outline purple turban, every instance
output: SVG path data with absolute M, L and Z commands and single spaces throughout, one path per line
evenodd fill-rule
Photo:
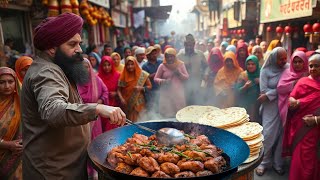
M 34 45 L 37 49 L 42 50 L 46 50 L 55 47 L 57 47 L 64 43 L 70 39 L 76 34 L 81 32 L 83 23 L 83 19 L 79 16 L 71 13 L 64 13 L 56 17 L 50 17 L 45 19 L 35 28 L 34 33 Z

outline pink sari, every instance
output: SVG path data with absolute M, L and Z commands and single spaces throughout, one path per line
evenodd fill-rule
M 101 99 L 104 101 L 104 104 L 108 104 L 108 91 L 107 87 L 103 84 L 102 80 L 95 74 L 91 65 L 88 59 L 85 58 L 84 61 L 89 64 L 90 70 L 90 79 L 88 83 L 84 85 L 77 85 L 77 88 L 80 95 L 84 103 L 97 103 L 98 100 Z M 91 131 L 91 140 L 92 140 L 103 132 L 102 129 L 102 121 L 100 117 L 95 121 L 91 121 L 90 123 Z
M 290 69 L 286 69 L 283 73 L 280 79 L 277 87 L 278 97 L 278 103 L 279 111 L 283 126 L 285 126 L 286 120 L 287 120 L 288 108 L 288 103 L 289 95 L 294 87 L 295 83 L 302 77 L 306 75 L 308 72 L 308 60 L 304 52 L 300 51 L 296 51 L 292 54 L 290 62 Z M 295 57 L 299 57 L 304 61 L 303 70 L 299 72 L 296 72 L 293 68 L 293 60 Z
M 307 132 L 301 140 L 297 143 L 296 147 L 292 151 L 292 147 L 294 140 L 301 129 L 304 128 L 305 124 L 302 119 L 305 115 L 314 115 L 316 111 L 320 108 L 320 82 L 313 79 L 310 76 L 301 78 L 296 85 L 290 95 L 292 97 L 300 101 L 299 109 L 293 114 L 292 118 L 288 119 L 285 128 L 283 143 L 283 155 L 289 156 L 292 155 L 291 165 L 289 179 L 292 180 L 302 180 L 320 179 L 320 162 L 317 156 L 317 148 L 320 138 L 320 126 L 316 126 Z

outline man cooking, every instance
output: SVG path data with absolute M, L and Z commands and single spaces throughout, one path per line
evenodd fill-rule
M 123 125 L 125 121 L 125 115 L 120 108 L 108 106 L 100 104 L 82 104 L 82 100 L 77 91 L 76 84 L 84 84 L 88 82 L 89 76 L 82 62 L 81 37 L 80 37 L 83 21 L 81 17 L 70 13 L 65 13 L 55 17 L 51 17 L 44 20 L 35 28 L 34 35 L 34 46 L 40 51 L 30 67 L 25 77 L 21 95 L 21 104 L 23 135 L 23 179 L 27 180 L 40 179 L 64 179 L 68 180 L 73 179 L 87 179 L 87 154 L 86 150 L 90 137 L 89 126 L 88 122 L 96 120 L 97 116 L 109 118 L 112 124 Z

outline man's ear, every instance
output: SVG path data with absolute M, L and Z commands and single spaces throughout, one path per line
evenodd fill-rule
M 52 47 L 54 48 L 49 48 L 51 49 L 46 50 L 47 54 L 48 54 L 53 57 L 54 57 L 57 49 L 56 47 Z

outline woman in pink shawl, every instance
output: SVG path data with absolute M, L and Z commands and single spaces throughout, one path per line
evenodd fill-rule
M 108 100 L 109 98 L 109 104 L 107 105 L 119 107 L 120 104 L 117 92 L 118 86 L 118 82 L 120 75 L 120 73 L 116 71 L 114 62 L 110 56 L 103 56 L 100 63 L 98 71 L 98 76 L 102 79 L 103 83 L 107 86 L 109 93 Z M 111 124 L 110 123 L 109 121 L 103 121 L 103 131 L 105 131 L 113 129 L 119 126 Z
M 237 46 L 236 57 L 237 60 L 239 65 L 242 69 L 245 69 L 246 68 L 245 65 L 246 60 L 249 55 L 248 50 L 248 46 L 243 42 L 241 42 L 239 41 Z
M 291 180 L 313 180 L 320 179 L 320 163 L 319 154 L 320 132 L 320 81 L 320 54 L 315 54 L 309 58 L 309 68 L 310 76 L 301 78 L 297 83 L 290 95 L 289 102 L 289 108 L 294 109 L 295 111 L 292 117 L 286 121 L 285 134 L 283 142 L 283 152 L 287 155 L 292 155 L 289 178 Z
M 296 51 L 292 54 L 290 62 L 290 68 L 285 70 L 282 75 L 280 79 L 277 87 L 278 97 L 278 103 L 279 111 L 283 126 L 285 126 L 286 119 L 287 119 L 288 110 L 288 106 L 289 95 L 294 87 L 294 86 L 298 80 L 302 77 L 307 76 L 308 72 L 308 60 L 305 53 L 302 51 Z
M 224 65 L 224 59 L 221 51 L 220 48 L 216 47 L 215 47 L 211 49 L 211 50 L 207 60 L 208 62 L 208 67 L 205 74 L 205 80 L 207 85 L 206 85 L 208 89 L 207 88 L 207 93 L 206 97 L 208 102 L 208 104 L 215 104 L 215 102 L 213 98 L 215 94 L 214 91 L 214 85 L 213 83 L 218 72 Z
M 77 85 L 77 88 L 80 95 L 84 103 L 95 103 L 108 105 L 108 90 L 107 88 L 102 81 L 95 73 L 91 65 L 90 61 L 86 58 L 84 58 L 83 65 L 88 69 L 89 75 L 89 81 L 87 84 L 83 85 Z M 91 140 L 92 140 L 103 132 L 102 129 L 102 121 L 104 121 L 102 118 L 98 117 L 99 118 L 95 121 L 91 121 L 90 123 L 91 131 Z M 93 177 L 94 173 L 94 172 L 91 166 L 89 164 L 88 169 L 88 175 Z

